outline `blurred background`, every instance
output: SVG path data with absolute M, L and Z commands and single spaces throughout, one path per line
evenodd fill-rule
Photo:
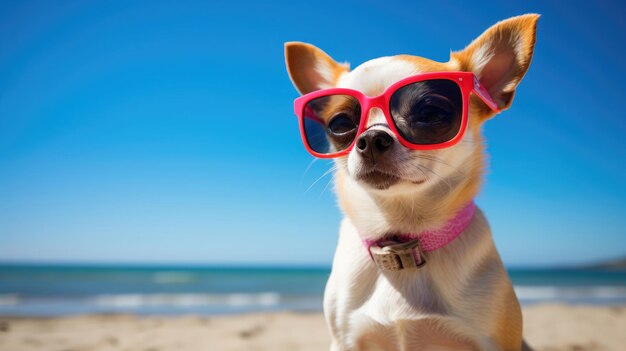
M 523 303 L 557 301 L 606 304 L 626 302 L 626 166 L 625 65 L 626 5 L 619 1 L 513 2 L 495 1 L 438 1 L 433 3 L 354 1 L 350 2 L 138 1 L 0 1 L 0 314 L 36 315 L 120 311 L 147 313 L 227 313 L 277 309 L 318 310 L 334 251 L 341 214 L 333 197 L 329 161 L 313 160 L 301 144 L 291 102 L 298 96 L 284 69 L 283 42 L 295 40 L 313 43 L 338 60 L 350 62 L 352 67 L 376 57 L 407 53 L 447 62 L 450 50 L 459 50 L 497 21 L 527 12 L 541 13 L 533 62 L 516 95 L 512 108 L 485 124 L 491 168 L 477 204 L 488 214 L 496 243 Z

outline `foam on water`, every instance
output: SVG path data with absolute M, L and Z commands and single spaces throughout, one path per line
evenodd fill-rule
M 330 272 L 330 268 L 248 267 L 141 266 L 19 265 L 0 265 L 0 315 L 53 315 L 87 313 L 196 314 L 215 314 L 286 310 L 305 311 L 322 309 L 323 290 Z M 508 271 L 521 304 L 549 302 L 596 304 L 626 304 L 626 271 L 577 270 L 573 269 L 519 269 Z
M 280 294 L 272 292 L 265 292 L 254 294 L 241 293 L 227 294 L 131 294 L 103 295 L 97 296 L 87 299 L 88 302 L 100 306 L 123 307 L 162 306 L 209 306 L 213 305 L 236 306 L 276 306 L 281 302 L 281 298 Z
M 18 295 L 16 294 L 1 294 L 0 297 L 0 306 L 5 305 L 16 305 L 20 303 L 20 299 Z
M 620 300 L 626 303 L 626 286 L 580 286 L 576 287 L 552 286 L 516 286 L 515 290 L 519 300 L 526 301 L 550 301 L 561 300 L 570 302 L 575 301 L 594 303 L 610 302 L 612 300 Z

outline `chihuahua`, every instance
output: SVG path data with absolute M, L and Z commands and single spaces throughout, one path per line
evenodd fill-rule
M 332 338 L 331 350 L 520 350 L 528 348 L 522 339 L 522 319 L 520 307 L 508 275 L 496 250 L 487 220 L 474 203 L 486 165 L 481 129 L 484 122 L 511 105 L 516 88 L 529 68 L 534 48 L 538 15 L 529 14 L 498 22 L 461 51 L 452 52 L 449 62 L 442 63 L 416 56 L 403 55 L 373 59 L 350 71 L 348 64 L 338 63 L 313 45 L 292 41 L 285 45 L 286 66 L 293 84 L 302 95 L 294 103 L 304 145 L 314 157 L 335 159 L 335 190 L 344 216 L 331 272 L 324 295 L 324 313 Z

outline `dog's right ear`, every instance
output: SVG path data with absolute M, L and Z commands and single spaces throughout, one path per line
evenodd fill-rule
M 285 57 L 287 69 L 291 80 L 298 91 L 302 94 L 306 94 L 312 91 L 334 87 L 341 74 L 349 70 L 349 64 L 340 64 L 336 62 L 324 52 L 318 48 L 309 44 L 298 42 L 287 42 L 285 45 Z
M 534 13 L 515 17 L 499 22 L 486 31 L 463 50 L 452 54 L 452 58 L 461 64 L 461 70 L 474 72 L 480 80 L 481 84 L 485 87 L 498 105 L 499 109 L 503 110 L 509 108 L 512 102 L 516 88 L 527 71 L 532 59 L 536 38 L 536 28 L 539 15 Z

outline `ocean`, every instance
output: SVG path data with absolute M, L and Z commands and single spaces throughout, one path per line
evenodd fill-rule
M 0 316 L 47 316 L 88 313 L 131 313 L 169 315 L 186 314 L 227 314 L 264 311 L 319 311 L 322 307 L 322 295 L 330 268 L 182 266 L 132 265 L 80 265 L 0 264 Z M 517 294 L 522 304 L 553 302 L 580 304 L 626 304 L 626 271 L 579 269 L 510 269 L 509 272 Z

